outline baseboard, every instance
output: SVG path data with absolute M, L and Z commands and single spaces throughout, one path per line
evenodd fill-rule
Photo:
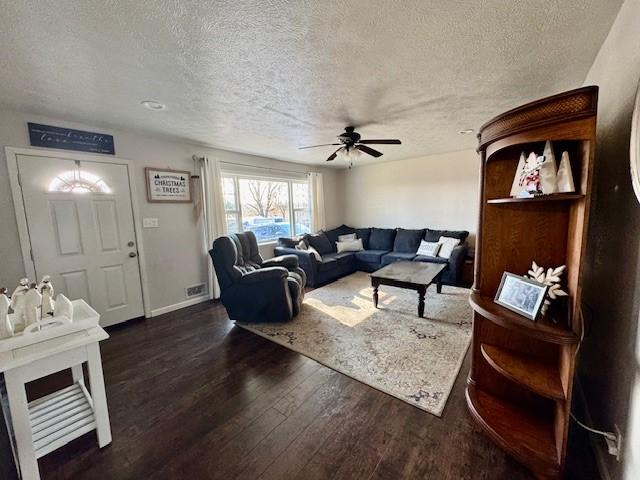
M 604 457 L 609 454 L 604 449 L 604 445 L 599 436 L 589 433 L 589 441 L 591 448 L 594 453 L 600 476 L 602 480 L 611 480 L 612 478 L 607 466 L 607 463 Z M 575 389 L 575 393 L 577 393 L 577 400 L 584 415 L 584 420 L 580 419 L 589 426 L 593 427 L 594 423 L 590 412 L 588 403 L 581 384 L 579 376 L 576 375 Z
M 151 310 L 151 317 L 154 317 L 177 310 L 200 303 L 204 302 L 209 300 L 209 294 L 196 297 L 174 304 Z

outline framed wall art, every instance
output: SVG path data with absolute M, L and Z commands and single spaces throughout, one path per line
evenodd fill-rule
M 172 203 L 188 203 L 192 202 L 190 179 L 191 172 L 187 171 L 181 171 L 146 167 L 145 173 L 147 188 L 147 199 L 149 202 Z

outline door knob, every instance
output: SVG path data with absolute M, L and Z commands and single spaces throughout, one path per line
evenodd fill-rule
M 129 255 L 130 258 L 135 258 L 137 256 L 136 252 L 130 252 Z

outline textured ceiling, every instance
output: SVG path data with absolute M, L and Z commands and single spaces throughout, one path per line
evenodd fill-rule
M 402 146 L 381 146 L 384 161 L 475 147 L 474 135 L 459 136 L 458 130 L 477 127 L 495 114 L 529 100 L 581 85 L 620 7 L 622 0 L 474 0 L 356 0 L 348 1 L 290 0 L 209 2 L 172 0 L 120 1 L 26 1 L 0 0 L 0 106 L 101 126 L 164 135 L 223 148 L 297 162 L 320 163 L 332 152 L 331 147 L 300 151 L 297 146 L 332 142 L 347 123 L 357 125 L 364 138 L 402 138 Z M 141 108 L 140 101 L 153 98 L 169 106 L 160 113 Z

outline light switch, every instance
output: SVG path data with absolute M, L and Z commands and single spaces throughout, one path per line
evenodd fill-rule
M 159 226 L 158 218 L 143 218 L 143 228 L 158 228 Z

